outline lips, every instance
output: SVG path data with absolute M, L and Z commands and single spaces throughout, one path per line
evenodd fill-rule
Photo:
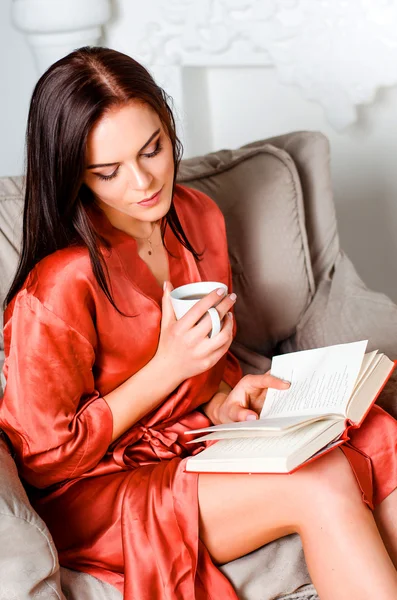
M 155 199 L 160 194 L 162 187 L 158 192 L 154 193 L 151 197 L 143 199 L 142 201 L 138 202 L 138 204 L 143 204 L 151 201 Z

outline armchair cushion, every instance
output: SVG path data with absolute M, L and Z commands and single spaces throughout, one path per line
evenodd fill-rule
M 4 437 L 0 433 L 0 598 L 10 600 L 28 600 L 43 598 L 50 600 L 65 600 L 64 592 L 68 600 L 121 600 L 121 595 L 117 589 L 85 573 L 78 573 L 59 566 L 57 552 L 48 528 L 32 507 L 28 499 L 18 475 L 15 463 L 11 455 Z
M 4 438 L 0 437 L 0 561 L 0 598 L 27 600 L 36 597 L 48 598 L 62 600 L 63 596 L 61 592 L 59 566 L 57 553 L 51 537 L 45 524 L 31 507 L 18 475 L 16 466 L 10 454 Z
M 280 345 L 280 351 L 284 353 L 316 347 L 365 339 L 369 340 L 368 351 L 376 349 L 386 354 L 393 360 L 397 360 L 397 306 L 384 294 L 370 290 L 361 280 L 351 262 L 344 252 L 340 251 L 332 271 L 329 276 L 323 278 L 320 282 L 314 299 L 302 319 L 298 322 L 295 333 Z
M 178 178 L 179 182 L 207 193 L 220 207 L 225 217 L 234 289 L 238 296 L 235 312 L 238 325 L 236 341 L 243 346 L 259 354 L 271 356 L 277 343 L 293 334 L 296 326 L 314 296 L 315 285 L 307 236 L 301 184 L 295 164 L 287 152 L 265 142 L 259 142 L 253 147 L 247 147 L 234 150 L 224 150 L 183 161 Z
M 330 165 L 330 149 L 328 139 L 320 132 L 298 131 L 271 138 L 265 141 L 290 155 L 298 174 L 304 200 L 305 226 L 308 241 L 312 269 L 316 285 L 332 269 L 339 250 L 339 240 L 332 187 Z M 256 148 L 263 144 L 261 140 L 246 145 L 242 148 Z

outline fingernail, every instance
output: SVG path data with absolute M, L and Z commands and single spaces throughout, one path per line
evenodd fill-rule
M 163 289 L 165 292 L 166 289 L 167 281 L 164 281 L 163 285 Z
M 235 293 L 231 293 L 233 294 L 230 294 L 229 298 L 233 301 L 236 300 L 237 296 Z
M 246 418 L 247 421 L 257 420 L 257 416 L 253 415 L 254 414 L 249 414 Z
M 228 317 L 232 319 L 233 319 L 233 315 L 230 311 L 228 312 L 227 313 Z
M 217 290 L 217 294 L 220 296 L 224 296 L 225 295 L 225 291 L 224 288 L 218 288 Z
M 290 382 L 286 380 L 283 380 L 281 381 L 289 387 L 291 384 Z

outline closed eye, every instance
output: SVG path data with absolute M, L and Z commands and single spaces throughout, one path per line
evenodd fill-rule
M 113 173 L 109 175 L 105 175 L 98 173 L 93 173 L 97 176 L 102 180 L 103 180 L 107 181 L 112 179 L 115 177 L 116 177 L 118 171 L 118 167 Z
M 150 153 L 143 153 L 142 156 L 146 158 L 152 158 L 161 152 L 162 148 L 163 148 L 160 142 L 160 138 L 158 138 L 154 151 Z M 114 172 L 109 175 L 105 175 L 98 173 L 94 173 L 94 176 L 95 175 L 101 179 L 101 180 L 108 181 L 116 177 L 119 170 L 119 166 Z
M 162 147 L 160 143 L 160 138 L 158 138 L 156 144 L 155 150 L 153 152 L 145 154 L 142 154 L 142 156 L 149 158 L 156 156 L 162 149 Z

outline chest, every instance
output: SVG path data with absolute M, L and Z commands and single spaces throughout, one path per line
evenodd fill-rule
M 95 377 L 97 388 L 101 394 L 105 394 L 145 366 L 155 354 L 158 345 L 162 314 L 163 281 L 169 280 L 174 287 L 201 280 L 228 282 L 227 275 L 227 263 L 215 255 L 206 260 L 207 255 L 200 261 L 196 261 L 191 253 L 182 251 L 180 247 L 172 242 L 168 246 L 171 253 L 170 255 L 163 245 L 154 246 L 150 256 L 146 244 L 136 248 L 129 245 L 119 248 L 108 257 L 108 268 L 111 275 L 111 288 L 115 302 L 124 315 L 116 311 L 109 302 L 104 300 L 102 295 L 97 299 L 95 312 L 98 341 L 95 359 Z
M 152 273 L 160 287 L 162 288 L 164 281 L 170 279 L 169 264 L 168 255 L 166 250 L 162 244 L 161 244 L 152 250 L 150 255 L 147 246 L 138 249 L 138 255 L 146 264 Z

